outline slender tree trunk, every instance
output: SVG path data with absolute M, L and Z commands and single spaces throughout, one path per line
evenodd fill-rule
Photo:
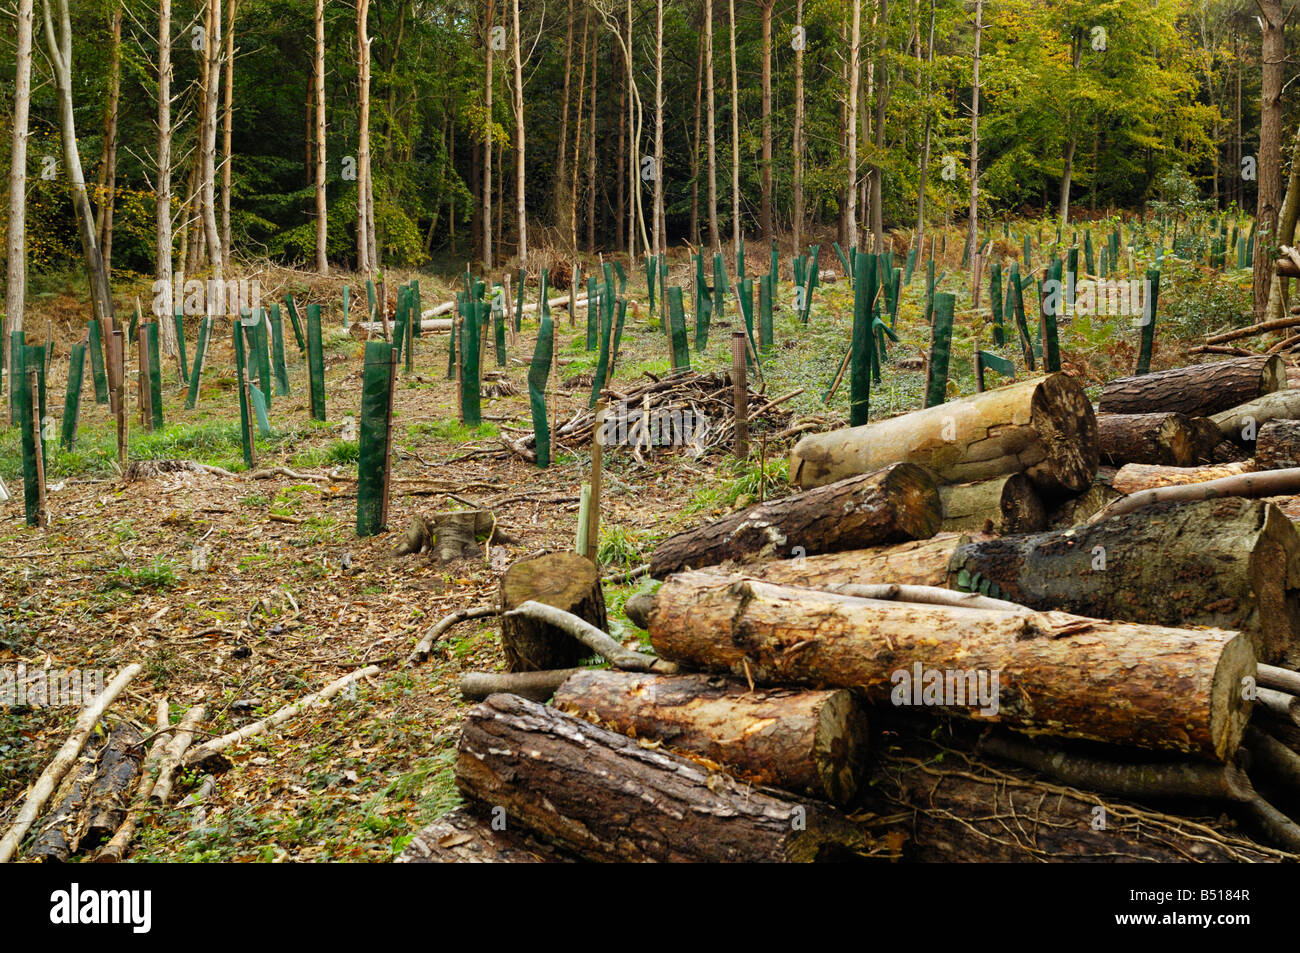
M 760 211 L 760 224 L 763 241 L 771 243 L 773 236 L 772 209 L 772 144 L 772 23 L 775 0 L 765 0 L 761 8 L 762 18 L 762 37 L 761 46 L 762 68 L 762 167 Z
M 58 98 L 63 157 L 79 228 L 79 233 L 86 263 L 95 317 L 107 327 L 112 329 L 113 307 L 111 290 L 100 253 L 95 217 L 88 195 L 77 145 L 72 94 L 72 29 L 67 0 L 57 0 L 59 13 L 59 31 L 57 38 L 49 0 L 42 0 L 48 54 L 54 76 Z
M 492 223 L 493 161 L 493 146 L 490 133 L 493 121 L 493 53 L 494 39 L 492 31 L 495 14 L 495 0 L 487 0 L 487 26 L 485 32 L 485 120 L 487 127 L 485 134 L 483 188 L 482 192 L 484 217 L 483 258 L 484 267 L 489 270 L 494 268 Z
M 704 0 L 704 33 L 706 84 L 707 99 L 706 106 L 707 141 L 708 199 L 709 244 L 715 254 L 721 251 L 717 217 L 716 135 L 715 130 L 715 88 L 713 54 L 713 0 Z
M 168 300 L 173 302 L 175 296 L 172 281 L 172 248 L 173 244 L 171 198 L 171 144 L 172 132 L 170 107 L 172 71 L 171 58 L 171 0 L 159 0 L 158 10 L 157 115 L 158 138 L 157 151 L 156 254 L 156 268 L 155 275 L 158 289 L 167 289 Z
M 11 331 L 23 331 L 26 281 L 25 211 L 27 148 L 31 85 L 30 81 L 33 32 L 33 0 L 18 0 L 16 15 L 16 65 L 13 92 L 13 120 L 11 144 L 7 244 L 7 277 L 5 307 L 5 322 L 0 351 L 10 372 L 4 376 L 9 385 L 11 416 L 14 411 L 13 361 L 10 352 Z
M 1260 0 L 1259 9 L 1263 15 L 1260 144 L 1257 160 L 1258 190 L 1253 268 L 1254 315 L 1257 321 L 1265 317 L 1270 281 L 1277 250 L 1277 230 L 1281 191 L 1280 167 L 1281 151 L 1282 98 L 1285 53 L 1284 16 L 1280 0 Z
M 656 48 L 655 119 L 653 229 L 653 241 L 652 250 L 654 254 L 663 255 L 666 249 L 666 238 L 664 234 L 664 195 L 663 172 L 664 140 L 663 67 L 664 0 L 656 0 Z
M 983 0 L 976 0 L 974 34 L 971 122 L 969 215 L 967 244 L 968 250 L 968 258 L 974 273 L 974 280 L 978 282 L 978 270 L 975 266 L 975 258 L 978 248 L 979 159 L 980 72 L 980 51 L 981 45 Z
M 924 239 L 925 225 L 925 203 L 931 145 L 932 109 L 930 101 L 932 82 L 932 70 L 934 55 L 934 43 L 936 20 L 936 0 L 930 0 L 930 18 L 926 57 L 925 97 L 924 104 L 925 113 L 922 154 L 920 163 L 917 205 L 917 223 L 914 244 L 919 250 Z
M 861 0 L 852 0 L 848 94 L 846 125 L 848 139 L 847 156 L 847 179 L 845 187 L 847 204 L 846 223 L 846 240 L 851 247 L 858 248 L 857 205 L 857 126 L 858 93 L 861 76 Z
M 231 249 L 231 226 L 232 142 L 234 43 L 234 28 L 237 0 L 227 0 L 227 12 L 225 42 L 225 84 L 224 89 L 221 168 L 222 172 L 221 224 L 222 254 L 223 261 L 229 261 Z
M 583 135 L 583 109 L 586 91 L 586 70 L 590 13 L 589 8 L 584 14 L 581 57 L 577 103 L 575 114 L 575 131 L 573 145 L 573 158 L 570 169 L 568 223 L 571 249 L 576 252 L 578 248 L 577 234 L 578 174 L 584 142 Z
M 885 137 L 887 112 L 890 93 L 889 76 L 886 59 L 884 55 L 888 34 L 888 0 L 880 0 L 879 20 L 880 24 L 879 70 L 876 79 L 876 113 L 873 140 L 877 157 L 885 154 Z M 870 184 L 871 225 L 876 247 L 883 248 L 883 171 L 878 158 L 872 161 Z
M 222 0 L 209 0 L 207 29 L 205 44 L 209 104 L 203 136 L 202 209 L 202 225 L 215 280 L 222 281 L 224 265 L 223 248 L 216 215 L 216 160 L 217 106 L 222 64 Z
M 703 83 L 704 43 L 703 31 L 701 31 L 697 45 L 697 63 L 695 93 L 694 126 L 692 141 L 691 171 L 692 177 L 690 222 L 689 229 L 690 242 L 697 246 L 700 244 L 699 215 L 699 188 Z
M 736 31 L 735 0 L 729 0 L 729 38 L 731 81 L 732 183 L 733 254 L 738 254 L 742 236 L 740 209 L 740 151 L 739 128 L 738 84 L 736 46 Z
M 627 188 L 627 144 L 630 128 L 627 111 L 628 101 L 628 77 L 626 67 L 621 78 L 618 111 L 618 127 L 616 171 L 615 238 L 615 246 L 619 252 L 631 251 L 626 241 L 631 229 L 625 229 L 625 217 L 627 210 L 626 192 Z
M 369 0 L 357 0 L 357 29 L 358 102 L 359 122 L 357 168 L 357 212 L 358 270 L 368 276 L 374 271 L 376 264 L 371 255 L 369 186 L 370 144 L 369 122 L 370 118 L 370 41 L 368 35 Z
M 804 0 L 796 0 L 795 89 L 795 108 L 793 138 L 794 165 L 793 180 L 794 195 L 793 202 L 793 237 L 795 254 L 799 254 L 803 246 L 803 230 L 805 222 L 803 173 L 804 133 L 804 52 L 806 41 L 802 20 Z
M 599 52 L 599 29 L 595 28 L 592 35 L 591 70 L 590 87 L 591 95 L 590 108 L 591 126 L 589 132 L 590 136 L 588 156 L 588 193 L 586 231 L 586 245 L 589 253 L 594 253 L 596 248 L 595 238 L 596 205 L 597 183 L 596 175 L 597 167 L 597 116 L 597 84 Z
M 1277 243 L 1279 247 L 1293 244 L 1300 208 L 1300 127 L 1298 127 L 1292 143 L 1290 168 L 1287 186 L 1281 208 L 1277 237 Z M 1270 289 L 1266 316 L 1269 321 L 1284 317 L 1283 285 L 1288 279 L 1278 275 L 1274 271 L 1270 278 Z
M 315 52 L 315 145 L 316 253 L 315 259 L 317 272 L 323 276 L 328 274 L 328 246 L 326 138 L 325 63 L 324 0 L 315 0 L 314 11 Z
M 516 184 L 518 245 L 517 256 L 521 267 L 526 264 L 528 252 L 526 193 L 525 187 L 526 171 L 525 125 L 521 49 L 519 0 L 512 0 L 512 10 L 514 33 L 514 95 L 516 134 Z
M 104 137 L 98 185 L 99 189 L 98 199 L 100 211 L 99 222 L 99 241 L 105 269 L 111 278 L 112 269 L 111 258 L 116 172 L 119 104 L 120 100 L 122 6 L 120 2 L 113 5 L 110 35 L 110 61 L 108 83 L 108 101 L 105 112 Z
M 574 17 L 573 0 L 568 0 L 567 30 L 566 34 L 563 88 L 561 100 L 559 134 L 557 138 L 557 152 L 553 191 L 553 218 L 557 227 L 568 227 L 571 220 L 571 209 L 567 207 L 567 200 L 571 194 L 568 188 L 569 178 L 567 161 L 569 144 L 569 119 L 574 36 Z M 572 251 L 577 246 L 571 246 Z M 576 138 L 580 139 L 580 132 Z

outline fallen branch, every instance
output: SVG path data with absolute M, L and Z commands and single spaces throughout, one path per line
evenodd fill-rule
M 203 703 L 192 707 L 185 713 L 178 725 L 162 756 L 157 777 L 150 792 L 150 801 L 160 806 L 165 806 L 171 794 L 175 769 L 179 766 L 191 743 L 195 729 L 202 720 L 206 712 Z
M 1088 525 L 1108 518 L 1137 510 L 1155 503 L 1169 501 L 1183 502 L 1235 496 L 1246 497 L 1300 494 L 1300 468 L 1284 469 L 1235 475 L 1201 483 L 1159 487 L 1143 490 L 1118 499 L 1102 509 L 1087 521 Z
M 568 677 L 582 669 L 568 668 L 529 672 L 497 673 L 469 672 L 461 676 L 457 687 L 466 701 L 482 701 L 491 695 L 504 692 L 540 702 L 548 701 Z
M 1293 316 L 1284 318 L 1267 321 L 1253 325 L 1213 335 L 1206 337 L 1206 345 L 1224 344 L 1228 342 L 1272 331 L 1300 325 L 1300 316 Z
M 577 616 L 552 606 L 530 600 L 504 614 L 508 617 L 521 616 L 545 623 L 562 630 L 608 661 L 615 667 L 625 671 L 652 672 L 663 674 L 676 674 L 678 665 L 659 658 L 627 649 L 599 629 Z
M 495 616 L 499 614 L 499 609 L 494 606 L 480 606 L 456 611 L 446 616 L 428 629 L 408 658 L 407 664 L 425 661 L 428 657 L 433 644 L 448 630 L 455 625 L 467 620 Z
M 650 564 L 646 563 L 634 568 L 621 572 L 613 573 L 602 577 L 602 583 L 622 584 L 645 575 L 650 571 Z
M 141 663 L 133 663 L 118 673 L 79 715 L 69 736 L 28 794 L 14 823 L 0 842 L 0 863 L 8 863 L 17 852 L 18 846 L 63 777 L 75 762 L 95 725 L 108 707 L 142 668 Z
M 1257 668 L 1256 682 L 1262 686 L 1300 696 L 1300 672 L 1276 666 L 1260 663 Z
M 1254 726 L 1248 726 L 1244 738 L 1244 744 L 1252 756 L 1252 769 L 1257 765 L 1276 780 L 1285 784 L 1293 794 L 1300 794 L 1300 756 L 1266 731 Z
M 1256 687 L 1256 704 L 1278 719 L 1300 725 L 1300 698 L 1287 693 L 1264 687 Z
M 296 702 L 282 708 L 271 716 L 209 741 L 189 751 L 184 760 L 185 766 L 197 764 L 231 746 L 263 733 L 293 718 L 311 706 L 329 699 L 356 681 L 379 672 L 380 666 L 372 665 L 365 668 L 356 670 L 336 680 L 317 692 L 308 695 Z
M 829 583 L 815 588 L 858 598 L 893 600 L 903 602 L 985 609 L 1018 613 L 1027 613 L 1032 610 L 1013 602 L 993 598 L 970 592 L 961 592 L 934 586 L 894 584 L 875 584 Z

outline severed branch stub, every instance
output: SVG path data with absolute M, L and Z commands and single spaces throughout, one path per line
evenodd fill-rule
M 407 664 L 422 662 L 428 658 L 434 643 L 438 641 L 446 631 L 461 622 L 478 618 L 493 617 L 499 614 L 499 609 L 494 606 L 480 606 L 455 611 L 444 617 L 427 630 L 408 658 Z
M 656 657 L 626 649 L 607 634 L 579 617 L 552 606 L 530 600 L 503 614 L 507 617 L 522 617 L 545 623 L 562 630 L 608 661 L 615 667 L 625 671 L 652 672 L 663 674 L 674 674 L 678 670 L 676 664 Z

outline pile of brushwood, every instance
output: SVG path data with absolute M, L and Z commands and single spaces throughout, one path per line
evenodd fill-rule
M 596 568 L 574 553 L 517 562 L 504 576 L 499 609 L 509 672 L 466 675 L 461 692 L 480 702 L 466 718 L 454 773 L 466 805 L 422 831 L 403 854 L 404 861 L 698 860 L 709 861 L 915 860 L 1254 861 L 1300 860 L 1300 535 L 1287 515 L 1300 488 L 1300 390 L 1290 390 L 1280 358 L 1260 355 L 1110 382 L 1095 408 L 1071 376 L 1051 374 L 868 425 L 803 436 L 790 455 L 790 477 L 800 490 L 669 537 L 656 548 L 648 572 L 661 586 L 628 602 L 627 615 L 648 629 L 653 655 L 611 640 Z M 603 656 L 609 669 L 581 666 L 591 655 Z

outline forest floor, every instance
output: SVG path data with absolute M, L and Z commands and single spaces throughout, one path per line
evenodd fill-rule
M 394 405 L 393 482 L 388 533 L 363 539 L 355 534 L 355 422 L 359 412 L 362 342 L 341 329 L 338 277 L 320 282 L 289 272 L 263 301 L 292 290 L 299 304 L 324 303 L 328 424 L 310 421 L 306 368 L 285 321 L 292 395 L 272 402 L 273 437 L 258 442 L 259 467 L 283 466 L 316 478 L 247 479 L 243 472 L 229 324 L 210 348 L 196 410 L 186 412 L 174 362 L 169 364 L 163 429 L 144 433 L 131 407 L 131 459 L 188 459 L 229 469 L 236 478 L 183 471 L 122 483 L 107 406 L 96 405 L 88 372 L 75 450 L 51 452 L 47 465 L 52 523 L 47 532 L 24 527 L 18 431 L 0 429 L 0 472 L 16 498 L 0 506 L 0 667 L 102 670 L 106 677 L 137 660 L 145 669 L 111 710 L 150 731 L 156 699 L 168 698 L 173 722 L 191 705 L 206 704 L 205 732 L 221 733 L 275 711 L 358 667 L 378 663 L 382 670 L 347 695 L 226 752 L 230 762 L 197 820 L 191 807 L 162 810 L 140 823 L 134 857 L 140 860 L 389 860 L 425 824 L 459 803 L 451 770 L 464 706 L 455 687 L 460 672 L 502 668 L 494 619 L 465 622 L 453 629 L 425 664 L 402 665 L 422 631 L 450 611 L 494 602 L 501 572 L 518 558 L 573 547 L 580 487 L 589 478 L 590 452 L 563 446 L 545 472 L 500 449 L 498 434 L 519 437 L 531 430 L 525 379 L 538 325 L 528 315 L 501 371 L 518 393 L 485 400 L 480 428 L 458 424 L 454 383 L 447 379 L 447 336 L 433 333 L 418 339 L 414 373 L 399 377 Z M 646 562 L 656 539 L 784 490 L 785 457 L 790 441 L 764 443 L 760 426 L 749 461 L 737 462 L 721 447 L 697 460 L 679 449 L 635 459 L 625 450 L 605 450 L 600 549 L 603 572 L 612 573 Z M 791 310 L 792 286 L 783 280 L 776 310 L 776 346 L 762 366 L 767 397 L 804 390 L 785 404 L 792 418 L 830 426 L 845 420 L 847 381 L 827 406 L 821 401 L 846 351 L 852 320 L 852 292 L 843 278 L 821 285 L 805 328 Z M 77 708 L 0 708 L 0 829 L 8 828 L 27 788 L 66 738 Z M 466 506 L 490 508 L 514 543 L 492 543 L 484 557 L 447 565 L 392 553 L 410 517 Z M 921 320 L 923 280 L 904 288 L 896 345 L 872 394 L 873 417 L 920 407 L 928 329 Z M 1063 366 L 1090 385 L 1131 372 L 1138 332 L 1122 319 L 1069 321 L 1062 329 Z M 628 267 L 629 312 L 612 387 L 624 388 L 670 367 L 664 333 L 646 316 L 644 269 Z M 85 294 L 66 286 L 34 296 L 27 343 L 41 342 L 48 322 L 55 339 L 48 388 L 50 413 L 61 414 L 72 328 L 84 328 Z M 560 420 L 587 406 L 596 356 L 585 348 L 585 309 L 572 321 L 556 310 Z M 1214 321 L 1175 316 L 1158 331 L 1155 367 L 1176 366 Z M 960 294 L 949 393 L 971 393 L 972 323 L 968 288 Z M 695 370 L 729 370 L 734 300 L 714 321 L 704 353 L 691 353 Z M 644 638 L 621 611 L 626 599 L 649 581 L 606 586 L 612 631 L 625 640 Z M 453 279 L 421 274 L 425 308 L 452 297 Z M 191 568 L 196 545 L 209 549 L 206 571 Z M 691 270 L 683 253 L 674 263 L 673 284 Z M 490 342 L 483 370 L 498 371 Z M 1189 272 L 1189 283 L 1205 287 L 1208 278 Z M 1178 295 L 1162 290 L 1161 311 Z M 186 775 L 182 793 L 200 780 Z

